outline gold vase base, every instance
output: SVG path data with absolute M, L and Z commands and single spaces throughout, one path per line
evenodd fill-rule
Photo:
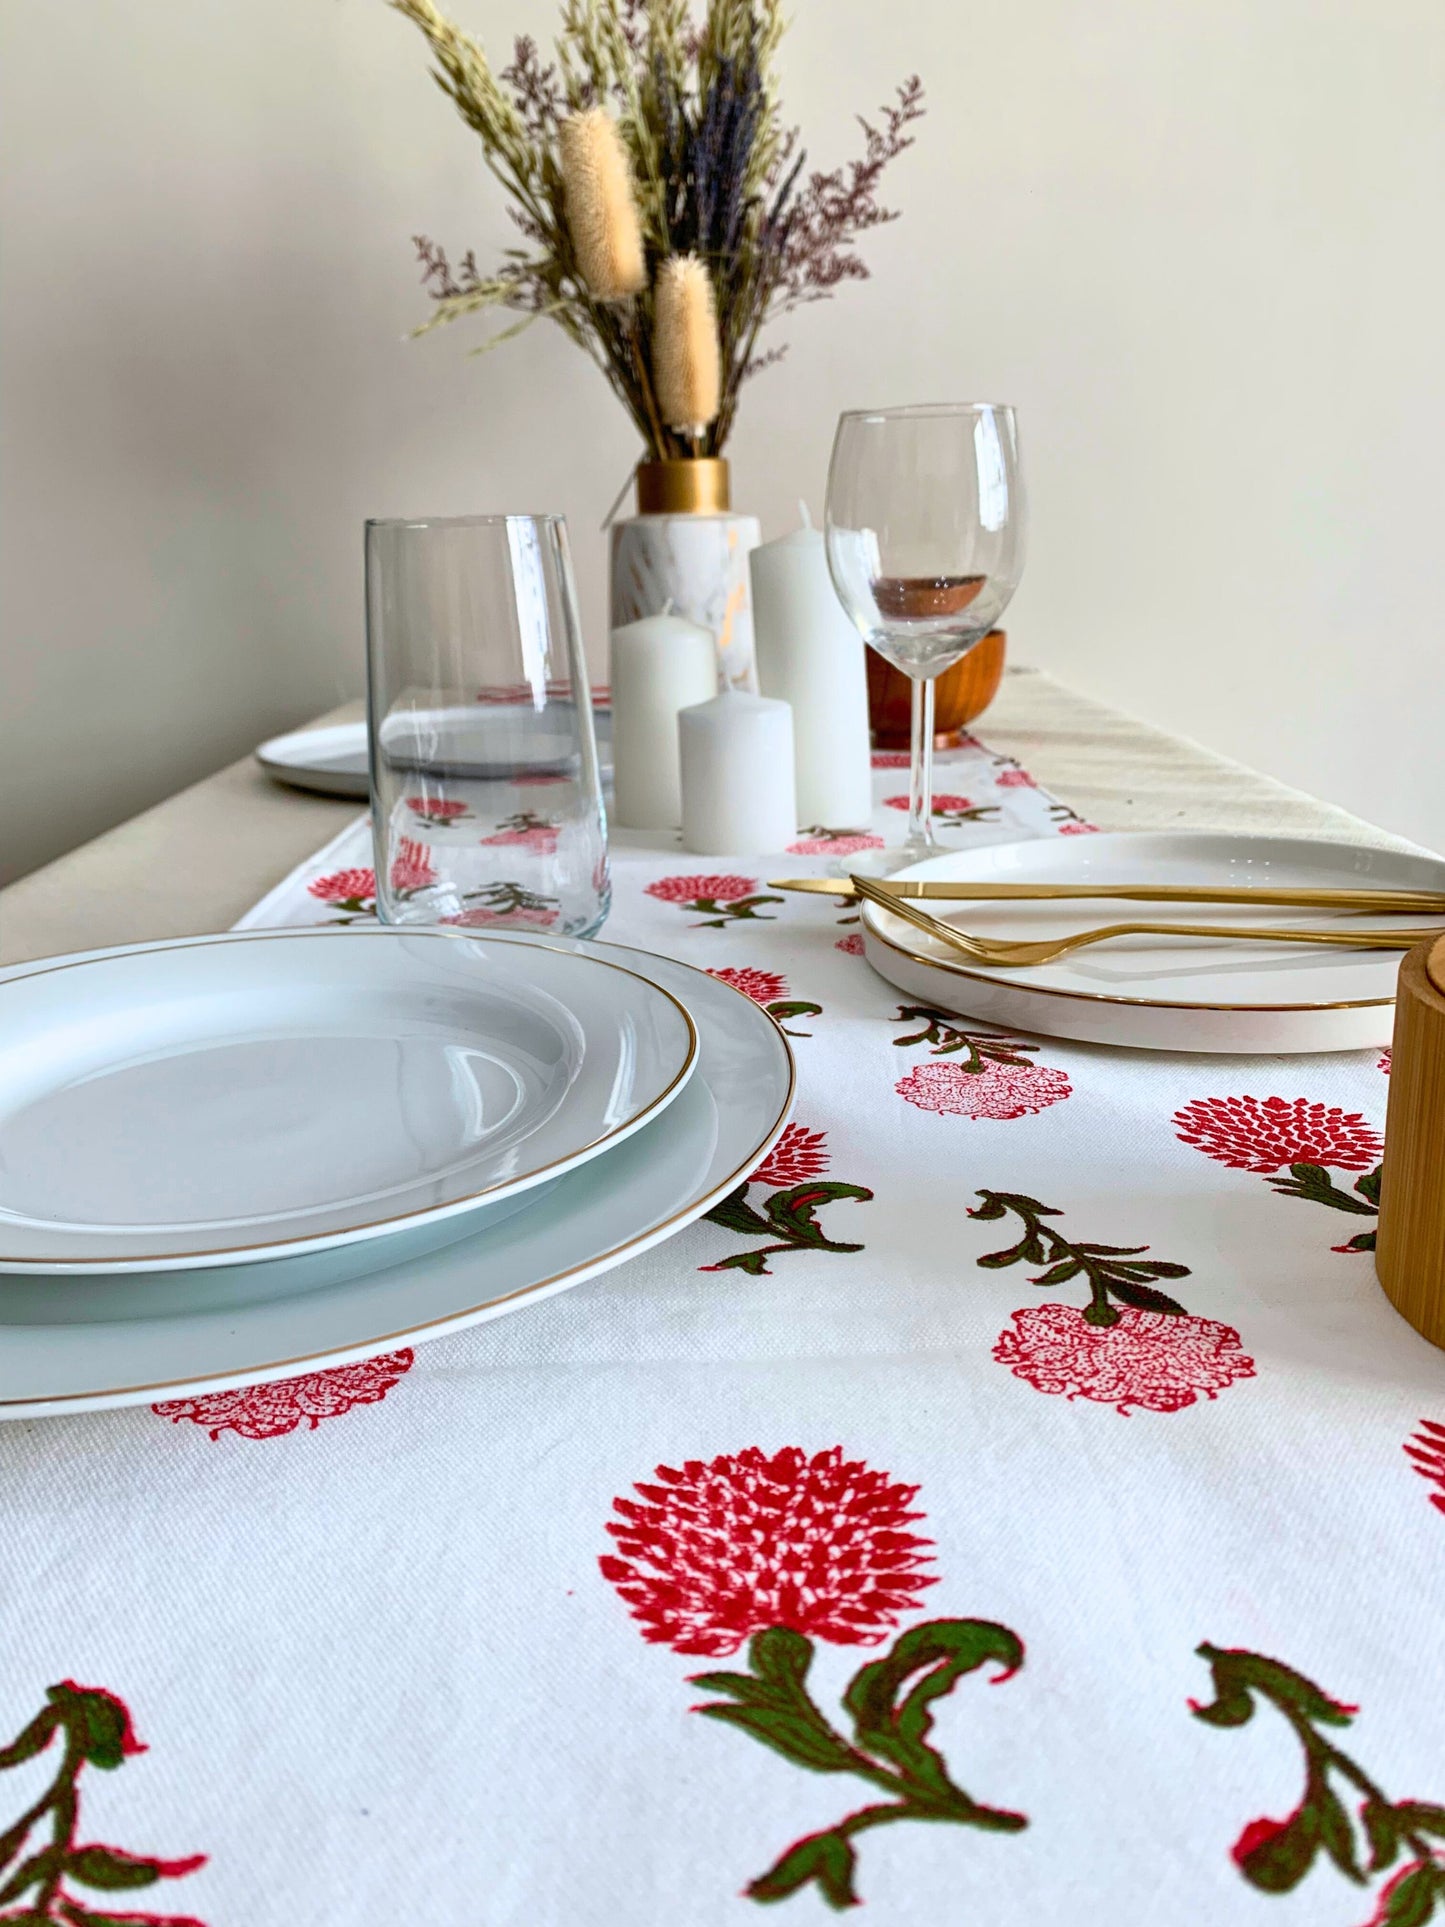
M 727 460 L 721 457 L 699 458 L 639 462 L 636 471 L 637 514 L 722 514 L 731 508 L 729 466 Z

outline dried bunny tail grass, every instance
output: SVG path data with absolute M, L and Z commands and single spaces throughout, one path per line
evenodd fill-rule
M 639 292 L 646 284 L 646 262 L 630 164 L 616 124 L 605 108 L 591 107 L 569 117 L 560 128 L 560 159 L 566 214 L 578 270 L 590 293 L 598 301 L 611 302 Z
M 660 267 L 655 286 L 652 361 L 654 387 L 663 422 L 675 430 L 698 433 L 714 421 L 721 406 L 721 368 L 719 338 L 713 286 L 706 266 L 695 254 L 670 257 Z

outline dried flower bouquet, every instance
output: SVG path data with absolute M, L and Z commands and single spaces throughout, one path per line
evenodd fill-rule
M 529 36 L 516 40 L 510 65 L 495 71 L 478 42 L 449 21 L 431 0 L 391 0 L 427 37 L 435 63 L 434 78 L 481 141 L 487 165 L 505 189 L 524 244 L 506 250 L 496 271 L 484 274 L 470 250 L 455 264 L 425 236 L 415 242 L 435 311 L 419 331 L 475 313 L 504 309 L 521 317 L 489 338 L 489 348 L 548 315 L 593 358 L 623 402 L 655 461 L 719 455 L 733 426 L 742 382 L 786 352 L 758 347 L 764 323 L 869 274 L 855 247 L 861 235 L 896 216 L 877 199 L 882 172 L 912 141 L 911 127 L 925 110 L 919 78 L 904 81 L 877 125 L 862 120 L 863 155 L 829 172 L 807 172 L 797 130 L 785 126 L 775 91 L 774 62 L 784 25 L 780 0 L 710 0 L 700 24 L 682 0 L 564 0 L 554 60 L 546 63 Z

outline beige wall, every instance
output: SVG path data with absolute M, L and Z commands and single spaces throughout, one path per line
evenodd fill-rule
M 833 415 L 842 404 L 939 396 L 996 396 L 1019 404 L 1034 503 L 1031 564 L 1009 622 L 1021 657 L 1428 841 L 1444 842 L 1445 409 L 1441 190 L 1445 180 L 1445 7 L 1432 0 L 799 0 L 786 58 L 788 99 L 820 161 L 850 150 L 849 119 L 917 67 L 934 108 L 890 185 L 906 217 L 870 244 L 876 279 L 791 324 L 791 361 L 754 387 L 734 449 L 736 494 L 776 531 L 801 492 L 819 506 Z M 599 640 L 603 577 L 598 521 L 634 454 L 623 416 L 588 366 L 545 325 L 491 359 L 468 360 L 462 331 L 402 344 L 424 307 L 409 258 L 413 230 L 488 249 L 506 230 L 470 139 L 426 80 L 417 36 L 377 0 L 78 0 L 68 9 L 3 9 L 4 610 L 0 868 L 15 875 L 360 686 L 360 522 L 365 515 L 557 506 L 571 517 L 593 640 Z M 464 18 L 494 43 L 551 17 L 541 0 L 457 0 Z

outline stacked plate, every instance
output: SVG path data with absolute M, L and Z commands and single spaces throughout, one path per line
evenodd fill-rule
M 794 1092 L 791 1052 L 771 1018 L 728 986 L 684 965 L 607 945 L 538 938 L 355 928 L 238 933 L 117 949 L 0 970 L 0 1417 L 34 1416 L 222 1388 L 330 1365 L 487 1318 L 605 1270 L 683 1227 L 744 1181 L 783 1128 Z

